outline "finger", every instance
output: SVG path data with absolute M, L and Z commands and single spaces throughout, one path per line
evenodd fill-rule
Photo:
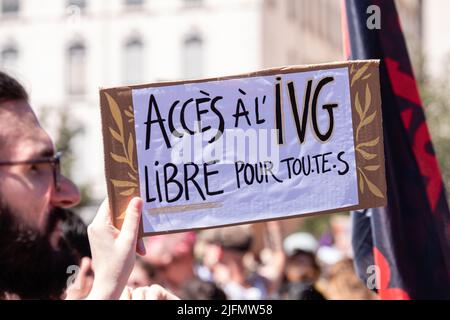
M 165 289 L 164 300 L 180 300 L 180 298 L 172 293 L 166 290 Z
M 146 300 L 146 288 L 144 287 L 140 287 L 133 290 L 132 291 L 131 299 L 134 300 Z
M 77 277 L 76 281 L 78 290 L 82 290 L 86 285 L 88 274 L 91 270 L 91 259 L 87 257 L 83 257 L 80 263 L 80 268 Z
M 146 250 L 144 242 L 142 238 L 137 240 L 136 249 L 137 254 L 141 255 L 139 256 L 144 256 L 146 254 Z
M 126 215 L 119 236 L 119 238 L 130 240 L 134 242 L 137 241 L 137 237 L 139 230 L 140 220 L 143 202 L 141 198 L 135 196 L 129 203 L 126 211 Z
M 154 284 L 149 287 L 147 287 L 145 294 L 145 299 L 148 300 L 180 300 L 179 298 L 164 288 L 159 285 Z
M 86 278 L 88 274 L 92 269 L 92 265 L 91 264 L 92 260 L 88 257 L 83 257 L 81 261 L 80 266 L 79 276 Z
M 125 288 L 122 293 L 120 297 L 119 296 L 119 300 L 131 300 L 131 288 L 129 287 L 125 287 Z
M 97 213 L 92 222 L 93 225 L 99 225 L 112 224 L 112 219 L 110 211 L 108 198 L 105 198 L 101 204 L 97 212 Z

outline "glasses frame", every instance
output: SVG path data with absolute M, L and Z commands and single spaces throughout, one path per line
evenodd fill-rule
M 51 164 L 52 168 L 54 185 L 56 191 L 60 191 L 61 185 L 61 171 L 60 160 L 62 155 L 62 151 L 57 151 L 53 156 L 49 157 L 45 157 L 36 159 L 17 161 L 0 161 L 0 166 L 4 166 L 25 165 L 40 164 L 47 163 Z

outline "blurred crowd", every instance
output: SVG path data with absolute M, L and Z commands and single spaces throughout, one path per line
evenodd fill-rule
M 137 259 L 127 285 L 131 288 L 135 288 L 159 284 L 183 299 L 200 300 L 237 300 L 279 299 L 298 300 L 350 299 L 374 299 L 378 297 L 364 285 L 354 272 L 350 240 L 350 225 L 349 216 L 338 216 L 331 217 L 328 229 L 318 239 L 308 232 L 296 231 L 285 232 L 290 220 L 265 222 L 261 223 L 153 236 L 144 239 L 147 251 L 146 255 Z M 68 243 L 72 243 L 72 249 L 79 262 L 79 270 L 67 287 L 66 298 L 79 299 L 88 295 L 94 276 L 91 268 L 89 246 L 85 224 L 74 214 L 61 220 L 61 228 Z

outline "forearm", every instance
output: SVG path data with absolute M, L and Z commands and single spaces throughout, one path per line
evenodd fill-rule
M 91 290 L 87 297 L 84 299 L 89 300 L 118 300 L 123 290 L 123 287 L 121 291 L 120 289 L 117 285 L 113 285 L 108 281 L 102 281 L 95 279 Z

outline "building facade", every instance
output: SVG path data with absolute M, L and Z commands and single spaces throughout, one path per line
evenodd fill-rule
M 68 125 L 81 125 L 83 130 L 74 140 L 74 160 L 72 175 L 76 183 L 89 185 L 94 199 L 102 199 L 106 193 L 103 163 L 103 151 L 98 90 L 102 87 L 109 87 L 168 80 L 221 76 L 258 70 L 262 67 L 261 0 L 89 0 L 0 0 L 0 67 L 18 78 L 30 93 L 31 103 L 53 136 L 57 135 L 61 112 L 68 113 Z
M 328 62 L 343 59 L 342 37 L 340 0 L 264 0 L 263 21 L 263 66 L 273 66 L 289 64 L 298 64 Z M 450 1 L 432 0 L 395 0 L 408 48 L 417 76 L 426 74 L 432 77 L 441 75 L 448 70 L 444 67 L 450 59 L 450 42 L 446 36 L 446 31 L 450 29 L 450 19 L 447 18 L 447 14 L 450 10 Z

